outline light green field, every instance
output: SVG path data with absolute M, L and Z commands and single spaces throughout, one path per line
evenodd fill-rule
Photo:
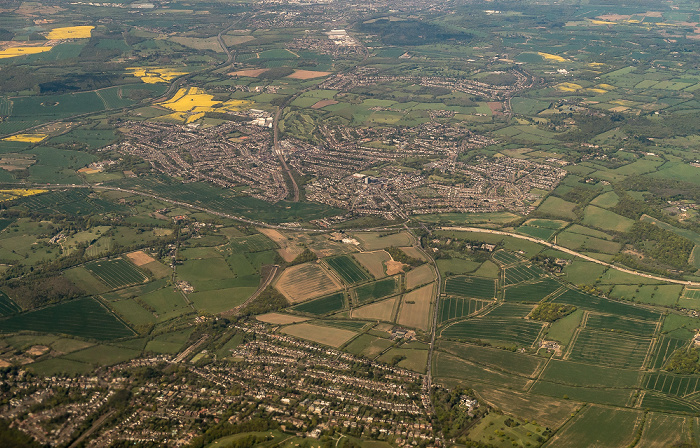
M 542 436 L 546 428 L 533 422 L 525 422 L 519 421 L 517 425 L 507 425 L 505 421 L 513 418 L 506 415 L 500 415 L 496 413 L 490 413 L 470 429 L 468 434 L 470 439 L 485 444 L 492 447 L 503 448 L 511 448 L 515 446 L 538 446 L 537 440 Z
M 601 208 L 590 205 L 584 210 L 584 217 L 582 223 L 586 225 L 599 228 L 605 230 L 620 232 L 626 232 L 630 230 L 634 222 L 630 219 Z
M 583 310 L 576 310 L 576 311 L 552 323 L 548 329 L 546 338 L 554 340 L 564 345 L 568 345 L 572 338 L 576 329 L 580 324 L 583 316 Z
M 619 196 L 613 191 L 609 191 L 598 196 L 591 201 L 590 204 L 607 209 L 613 207 L 618 204 L 619 200 Z
M 550 444 L 557 447 L 580 447 L 585 446 L 608 447 L 615 448 L 629 445 L 634 438 L 635 430 L 639 423 L 639 411 L 620 409 L 613 409 L 592 405 L 582 411 L 554 437 Z
M 406 357 L 397 364 L 399 365 L 397 366 L 423 373 L 426 371 L 428 355 L 428 350 L 409 349 L 399 348 L 394 348 L 383 354 L 379 359 L 381 362 L 392 363 L 392 360 L 396 357 Z
M 606 267 L 592 262 L 578 260 L 574 260 L 571 264 L 567 265 L 563 270 L 565 279 L 575 285 L 586 284 L 592 285 L 606 271 Z
M 214 314 L 229 310 L 239 305 L 249 298 L 258 288 L 254 286 L 252 287 L 238 287 L 198 292 L 193 293 L 188 296 L 199 312 Z
M 498 278 L 500 272 L 500 268 L 496 264 L 489 260 L 487 260 L 472 274 L 479 277 L 492 278 Z
M 551 216 L 567 219 L 574 219 L 577 217 L 573 211 L 576 205 L 575 204 L 554 196 L 550 196 L 538 207 L 538 211 Z

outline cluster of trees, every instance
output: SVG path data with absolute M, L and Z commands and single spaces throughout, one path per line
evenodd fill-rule
M 576 307 L 572 305 L 551 303 L 542 303 L 535 308 L 530 315 L 530 318 L 534 320 L 549 322 L 553 322 L 575 311 Z
M 626 236 L 626 242 L 650 257 L 663 264 L 682 270 L 693 269 L 687 262 L 694 247 L 693 242 L 670 231 L 647 222 L 636 221 L 631 230 Z
M 434 388 L 432 392 L 431 397 L 435 413 L 433 423 L 436 429 L 441 430 L 445 437 L 452 439 L 457 439 L 466 434 L 467 430 L 475 419 L 479 418 L 488 412 L 488 407 L 482 404 L 477 408 L 470 415 L 468 409 L 460 404 L 463 397 L 467 397 L 474 398 L 474 392 L 470 389 L 461 386 L 453 389 Z M 459 440 L 461 444 L 467 440 Z
M 222 419 L 221 423 L 209 429 L 201 436 L 195 437 L 188 446 L 188 448 L 203 448 L 216 440 L 227 436 L 249 432 L 260 432 L 277 429 L 279 425 L 273 420 L 265 418 L 256 418 L 248 421 L 236 424 L 232 424 L 228 423 L 227 419 Z
M 39 448 L 40 446 L 32 437 L 23 432 L 18 429 L 10 427 L 10 422 L 0 418 L 0 446 L 19 448 Z
M 412 267 L 421 266 L 419 265 L 425 264 L 423 260 L 412 257 L 408 255 L 403 251 L 399 248 L 394 246 L 390 246 L 385 249 L 391 256 L 394 260 L 403 263 Z
M 59 275 L 52 275 L 52 276 L 41 278 L 33 278 L 18 280 L 3 288 L 8 295 L 19 305 L 24 309 L 29 309 L 45 305 L 79 297 L 85 294 L 85 292 L 63 277 Z
M 262 314 L 283 309 L 289 306 L 287 299 L 272 286 L 269 286 L 261 292 L 259 296 L 247 305 L 243 311 L 244 315 L 253 315 Z
M 309 262 L 317 260 L 318 256 L 312 251 L 307 247 L 305 247 L 304 251 L 301 253 L 293 260 L 289 263 L 289 266 L 292 266 Z
M 700 358 L 700 351 L 695 347 L 691 347 L 687 348 L 683 348 L 676 350 L 667 362 L 665 369 L 667 371 L 679 374 L 693 374 L 700 373 L 700 366 L 699 362 Z

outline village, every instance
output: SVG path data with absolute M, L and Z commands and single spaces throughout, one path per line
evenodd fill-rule
M 230 355 L 218 359 L 196 342 L 176 356 L 162 355 L 141 358 L 97 371 L 87 376 L 63 377 L 36 377 L 23 370 L 6 371 L 0 379 L 0 385 L 8 391 L 6 404 L 0 406 L 0 412 L 12 418 L 12 425 L 50 446 L 62 446 L 90 427 L 101 430 L 85 440 L 86 446 L 103 447 L 118 441 L 166 443 L 170 446 L 181 446 L 189 443 L 207 425 L 223 422 L 240 423 L 261 417 L 278 423 L 281 430 L 303 437 L 319 438 L 324 434 L 344 433 L 359 437 L 390 441 L 397 446 L 432 445 L 439 443 L 430 420 L 430 391 L 426 390 L 423 375 L 404 369 L 376 362 L 276 333 L 266 323 L 238 321 L 229 328 L 243 336 L 243 343 L 230 350 Z M 469 410 L 480 405 L 476 400 L 467 399 Z

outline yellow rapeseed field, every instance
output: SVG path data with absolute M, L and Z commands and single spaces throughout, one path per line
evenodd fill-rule
M 32 47 L 28 47 L 13 47 L 2 50 L 0 50 L 0 59 L 15 57 L 20 56 L 40 53 L 49 51 L 53 48 L 48 46 Z
M 559 84 L 555 86 L 558 90 L 569 92 L 574 92 L 579 90 L 583 87 L 582 86 L 578 84 L 570 82 L 565 82 Z
M 23 197 L 35 195 L 47 192 L 49 190 L 35 189 L 6 189 L 0 190 L 0 202 L 10 201 L 16 199 Z
M 152 67 L 148 68 L 138 67 L 131 67 L 127 68 L 133 75 L 140 78 L 145 83 L 166 83 L 177 77 L 189 73 L 187 72 L 179 71 L 169 68 L 164 68 Z
M 207 93 L 202 89 L 195 87 L 189 88 L 180 88 L 176 94 L 169 100 L 157 104 L 175 112 L 158 118 L 163 119 L 181 121 L 191 123 L 203 117 L 206 112 L 214 111 L 223 112 L 232 112 L 246 110 L 253 106 L 255 102 L 244 100 L 230 100 L 223 103 L 215 101 L 213 95 Z
M 547 60 L 551 60 L 559 62 L 564 62 L 568 60 L 558 55 L 556 55 L 542 52 L 538 52 L 538 54 Z
M 64 39 L 81 38 L 91 38 L 91 30 L 94 29 L 94 26 L 73 26 L 71 27 L 66 27 L 56 28 L 50 31 L 47 37 L 50 40 Z
M 7 137 L 2 140 L 9 141 L 14 141 L 23 142 L 36 143 L 41 141 L 45 139 L 49 135 L 45 134 L 18 134 L 8 137 Z

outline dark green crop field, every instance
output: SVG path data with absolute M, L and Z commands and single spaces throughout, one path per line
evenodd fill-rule
M 326 263 L 341 276 L 344 281 L 349 284 L 354 284 L 369 280 L 372 278 L 369 273 L 364 270 L 349 256 L 341 256 L 339 257 L 329 258 L 325 259 Z
M 135 333 L 118 319 L 106 308 L 93 298 L 82 298 L 33 311 L 15 315 L 8 318 L 0 319 L 0 332 L 5 333 L 24 331 L 31 331 L 45 333 L 65 334 L 89 339 L 104 340 L 110 340 L 133 336 Z

